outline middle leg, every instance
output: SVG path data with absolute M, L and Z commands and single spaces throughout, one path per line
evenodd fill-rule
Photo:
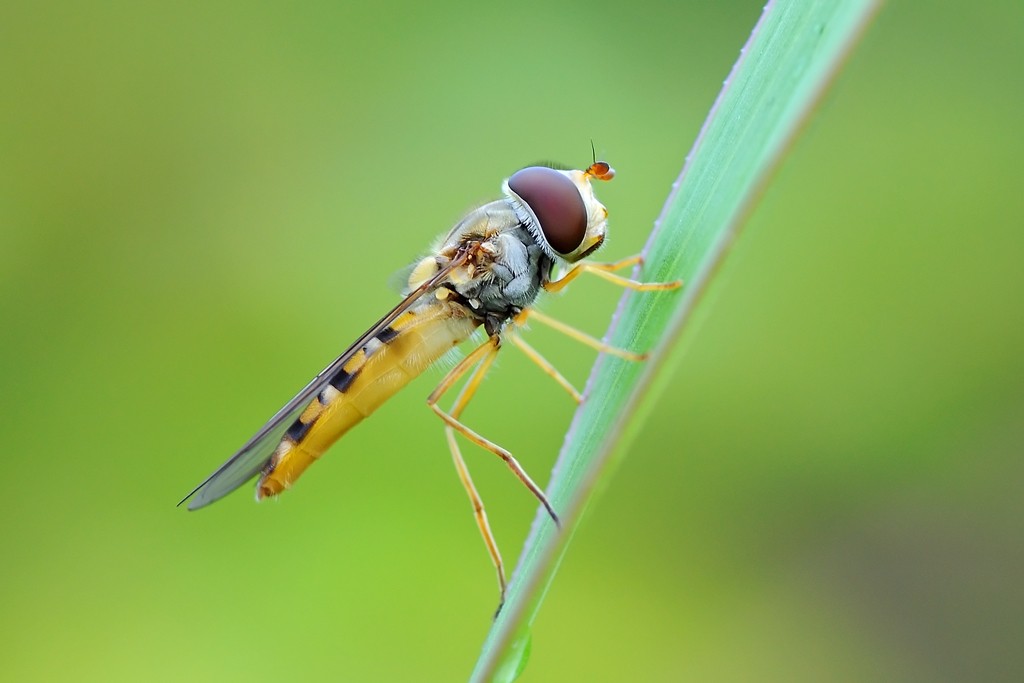
M 466 357 L 449 372 L 427 400 L 428 406 L 451 428 L 460 433 L 474 443 L 500 457 L 520 480 L 542 504 L 555 524 L 559 526 L 560 522 L 558 517 L 543 491 L 537 486 L 510 452 L 485 438 L 465 425 L 458 419 L 475 392 L 487 369 L 493 361 L 500 347 L 500 338 L 495 334 Z M 475 371 L 459 396 L 450 412 L 445 411 L 437 405 L 441 397 L 478 361 L 480 365 L 479 372 Z

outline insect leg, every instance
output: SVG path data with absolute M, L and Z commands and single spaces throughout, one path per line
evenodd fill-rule
M 515 325 L 522 325 L 529 318 L 546 325 L 557 331 L 598 351 L 614 355 L 625 360 L 637 362 L 646 360 L 647 354 L 636 353 L 608 345 L 588 334 L 537 311 L 533 309 L 524 309 L 514 319 Z
M 520 480 L 542 504 L 556 525 L 560 525 L 559 518 L 542 490 L 536 485 L 509 451 L 488 440 L 462 423 L 458 418 L 472 397 L 484 374 L 496 356 L 501 340 L 495 334 L 453 368 L 427 399 L 428 406 L 451 428 L 460 433 L 474 443 L 500 457 Z M 476 362 L 480 362 L 480 368 L 473 373 L 457 399 L 450 414 L 436 404 L 443 394 Z
M 517 334 L 512 334 L 510 337 L 511 341 L 531 360 L 536 364 L 547 374 L 551 377 L 564 389 L 569 393 L 576 403 L 582 402 L 582 396 L 562 374 L 548 361 L 541 354 L 528 344 Z
M 483 503 L 475 487 L 454 435 L 452 426 L 445 425 L 445 434 L 453 460 L 461 482 L 472 503 L 477 524 L 496 571 L 499 584 L 500 598 L 499 609 L 504 602 L 507 583 L 502 558 L 488 521 Z M 468 401 L 466 395 L 472 385 L 474 390 L 491 362 L 479 362 L 461 391 L 452 412 L 457 418 Z M 491 344 L 484 344 L 476 350 L 484 349 L 489 355 L 492 351 Z M 458 371 L 460 375 L 471 363 L 462 368 L 455 368 L 450 375 Z M 493 358 L 492 354 L 484 359 Z M 472 361 L 476 360 L 474 352 Z
M 621 286 L 638 291 L 657 291 L 677 289 L 683 285 L 681 281 L 658 283 L 641 282 L 617 275 L 613 271 L 620 270 L 634 265 L 643 263 L 643 258 L 640 254 L 610 263 L 597 263 L 583 262 L 574 266 L 558 280 L 543 284 L 545 291 L 556 292 L 561 290 L 577 277 L 585 272 L 589 272 L 608 281 Z
M 469 497 L 473 506 L 476 522 L 497 573 L 500 595 L 500 603 L 504 602 L 507 583 L 502 558 L 488 521 L 482 500 L 477 491 L 463 459 L 452 429 L 446 426 L 445 431 L 450 451 L 461 482 Z

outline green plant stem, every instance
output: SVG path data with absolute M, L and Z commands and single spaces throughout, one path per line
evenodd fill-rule
M 647 363 L 631 363 L 605 354 L 598 358 L 554 470 L 547 495 L 564 522 L 560 533 L 540 509 L 509 586 L 506 603 L 492 626 L 472 676 L 472 681 L 511 681 L 524 669 L 529 649 L 530 628 L 583 513 L 614 464 L 668 378 L 669 370 L 682 356 L 681 336 L 763 186 L 880 3 L 876 0 L 792 0 L 788 2 L 769 2 L 728 78 L 703 127 L 645 248 L 645 266 L 637 277 L 648 282 L 682 280 L 685 288 L 674 292 L 626 292 L 605 339 L 620 348 L 653 350 Z

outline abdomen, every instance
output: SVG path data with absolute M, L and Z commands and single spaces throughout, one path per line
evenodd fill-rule
M 346 432 L 372 413 L 389 398 L 430 365 L 469 336 L 480 323 L 457 304 L 435 300 L 403 314 L 351 358 L 288 430 L 257 485 L 257 499 L 273 496 L 290 487 L 306 469 Z

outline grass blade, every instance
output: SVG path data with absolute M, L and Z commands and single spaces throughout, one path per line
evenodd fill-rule
M 680 356 L 678 340 L 735 235 L 773 169 L 879 4 L 877 0 L 803 0 L 768 3 L 715 103 L 645 249 L 646 262 L 641 279 L 649 281 L 684 280 L 682 292 L 625 294 L 606 338 L 617 347 L 654 350 L 647 363 L 630 363 L 604 354 L 596 364 L 587 385 L 586 399 L 576 414 L 558 460 L 547 494 L 562 516 L 564 531 L 558 535 L 541 509 L 510 584 L 506 604 L 490 630 L 472 676 L 472 681 L 513 681 L 525 667 L 530 645 L 530 627 L 595 487 L 613 466 L 613 453 L 622 449 L 667 376 L 666 368 Z

